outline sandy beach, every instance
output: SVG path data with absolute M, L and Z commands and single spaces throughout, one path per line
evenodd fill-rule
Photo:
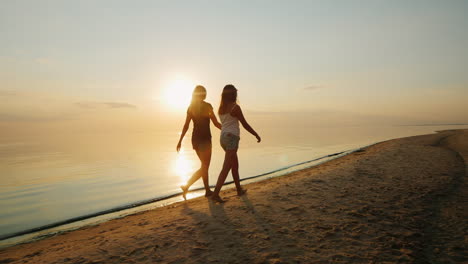
M 203 197 L 144 212 L 25 244 L 18 245 L 0 250 L 0 263 L 360 263 L 462 263 L 468 261 L 467 245 L 468 189 L 466 165 L 468 161 L 468 130 L 451 130 L 434 134 L 397 139 L 383 142 L 312 168 L 296 172 L 280 177 L 246 185 L 248 193 L 238 198 L 233 189 L 220 192 L 227 202 L 223 204 L 216 204 Z

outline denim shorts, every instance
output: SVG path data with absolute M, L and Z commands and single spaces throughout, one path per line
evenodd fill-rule
M 222 147 L 225 151 L 230 150 L 237 150 L 239 146 L 240 137 L 237 136 L 231 133 L 226 132 L 221 134 L 220 142 Z

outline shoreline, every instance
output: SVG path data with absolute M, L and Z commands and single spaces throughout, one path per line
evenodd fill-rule
M 110 220 L 127 216 L 132 214 L 165 206 L 182 201 L 177 197 L 181 196 L 181 192 L 178 192 L 170 194 L 120 205 L 112 208 L 77 216 L 43 225 L 3 235 L 0 235 L 0 249 L 20 244 L 38 240 L 64 232 L 68 232 L 83 227 L 98 224 Z M 391 140 L 399 138 L 391 138 L 378 141 L 359 147 L 321 156 L 320 157 L 286 166 L 267 172 L 241 179 L 241 182 L 254 182 L 268 179 L 274 177 L 282 176 L 286 174 L 320 165 L 323 162 L 314 163 L 315 161 L 325 159 L 332 156 L 339 158 L 343 152 L 347 155 L 362 149 Z M 190 190 L 193 199 L 202 195 L 198 191 L 203 190 L 203 186 Z M 226 181 L 225 186 L 231 186 L 233 181 Z M 309 166 L 300 166 L 304 164 L 312 164 Z M 137 209 L 140 207 L 145 207 L 145 209 Z M 431 133 L 439 132 L 436 130 Z M 258 178 L 259 180 L 250 181 Z M 332 159 L 323 161 L 327 162 Z M 214 184 L 210 187 L 214 188 Z M 78 222 L 86 222 L 81 224 Z M 425 135 L 423 134 L 415 134 L 418 135 Z M 52 230 L 49 232 L 46 230 Z
M 362 263 L 459 261 L 465 258 L 463 242 L 466 235 L 467 203 L 468 199 L 466 173 L 468 154 L 468 129 L 439 131 L 433 134 L 394 139 L 377 143 L 312 167 L 299 170 L 282 176 L 244 185 L 249 191 L 246 196 L 235 197 L 235 190 L 223 189 L 222 196 L 228 200 L 225 204 L 217 205 L 202 197 L 142 212 L 56 235 L 40 240 L 0 249 L 0 263 L 44 263 L 63 262 L 72 263 L 187 262 L 193 263 L 224 262 L 276 263 L 283 262 L 330 263 L 357 262 Z
M 85 215 L 75 217 L 41 226 L 13 233 L 0 236 L 0 249 L 2 249 L 21 244 L 33 242 L 52 236 L 77 230 L 83 227 L 91 226 L 115 219 L 165 206 L 184 201 L 180 199 L 171 199 L 181 197 L 182 192 L 176 193 L 136 202 Z M 248 184 L 286 175 L 293 172 L 313 167 L 329 161 L 352 153 L 382 142 L 378 142 L 358 148 L 325 155 L 314 159 L 305 161 L 290 165 L 271 171 L 241 179 L 240 181 Z M 193 194 L 205 189 L 202 187 L 189 190 L 189 194 Z M 226 181 L 223 187 L 233 188 L 233 181 Z M 193 199 L 201 196 L 201 193 L 190 198 Z M 321 160 L 325 160 L 323 162 L 313 163 Z M 147 205 L 151 208 L 142 208 Z M 86 222 L 81 224 L 77 222 Z M 209 187 L 215 188 L 214 185 Z

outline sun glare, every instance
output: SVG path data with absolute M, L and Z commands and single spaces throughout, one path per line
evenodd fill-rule
M 174 173 L 180 178 L 180 182 L 182 183 L 186 183 L 189 178 L 194 171 L 194 165 L 192 161 L 188 158 L 186 153 L 182 150 L 181 150 L 172 166 L 173 168 Z
M 187 108 L 189 104 L 191 99 L 191 95 L 194 88 L 194 84 L 186 79 L 176 79 L 168 84 L 165 89 L 164 100 L 167 105 L 174 109 L 181 110 Z

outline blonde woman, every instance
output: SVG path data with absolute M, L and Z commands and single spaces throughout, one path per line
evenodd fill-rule
M 221 129 L 221 125 L 218 121 L 213 111 L 213 107 L 209 103 L 205 102 L 207 92 L 203 86 L 199 85 L 195 87 L 192 96 L 192 100 L 190 105 L 187 110 L 186 118 L 179 141 L 177 145 L 177 152 L 179 152 L 181 147 L 181 143 L 185 135 L 189 128 L 190 122 L 193 121 L 192 144 L 193 148 L 196 152 L 200 160 L 201 164 L 200 169 L 195 172 L 185 185 L 180 186 L 183 192 L 183 197 L 186 201 L 186 195 L 191 185 L 201 177 L 202 177 L 205 189 L 205 197 L 211 196 L 212 192 L 210 189 L 208 179 L 208 172 L 211 160 L 212 146 L 211 142 L 210 119 L 217 128 Z

